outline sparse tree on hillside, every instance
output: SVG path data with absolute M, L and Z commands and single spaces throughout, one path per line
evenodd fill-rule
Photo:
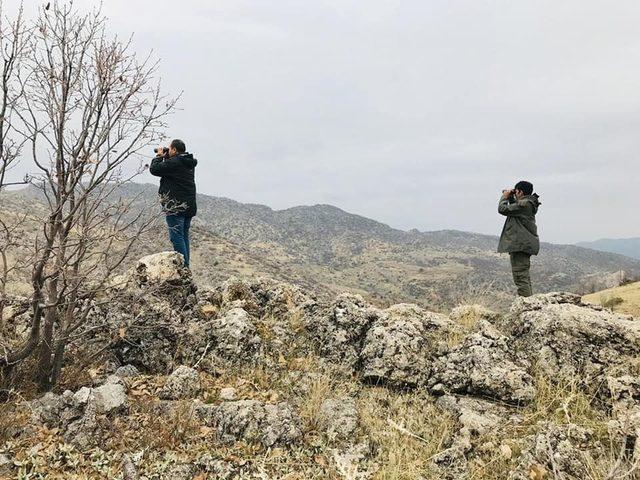
M 103 290 L 151 221 L 132 208 L 134 202 L 119 199 L 116 191 L 142 168 L 136 156 L 161 138 L 164 117 L 174 109 L 175 100 L 163 96 L 154 77 L 158 65 L 147 58 L 138 61 L 129 43 L 108 36 L 104 17 L 99 11 L 80 15 L 71 3 L 62 5 L 55 3 L 49 9 L 42 9 L 34 31 L 34 54 L 28 62 L 29 76 L 25 84 L 25 108 L 22 113 L 23 133 L 29 142 L 32 160 L 39 173 L 33 184 L 41 189 L 48 206 L 48 213 L 35 249 L 36 256 L 31 275 L 33 294 L 31 301 L 32 319 L 29 338 L 25 344 L 0 358 L 0 365 L 12 365 L 33 355 L 37 355 L 37 382 L 43 390 L 49 389 L 56 383 L 61 369 L 66 346 L 84 323 L 98 293 Z
M 31 47 L 21 8 L 14 20 L 8 20 L 4 15 L 4 7 L 0 1 L 0 190 L 8 184 L 7 176 L 12 167 L 16 166 L 24 141 L 15 129 L 16 111 L 22 107 L 23 93 L 22 85 L 21 64 L 29 56 Z M 11 218 L 0 218 L 0 333 L 4 326 L 4 313 L 6 301 L 6 290 L 9 277 L 13 271 L 20 266 L 19 261 L 9 259 L 9 252 L 18 245 L 17 232 L 23 220 L 23 216 L 17 215 Z

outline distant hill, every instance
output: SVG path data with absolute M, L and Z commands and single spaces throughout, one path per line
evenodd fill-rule
M 640 259 L 640 237 L 635 238 L 619 239 L 602 239 L 590 242 L 581 242 L 576 245 L 584 247 L 606 252 L 622 254 L 633 258 Z
M 640 319 L 640 282 L 633 283 L 610 289 L 605 290 L 588 295 L 582 299 L 588 302 L 599 304 L 613 309 L 614 311 L 631 315 Z
M 496 253 L 498 237 L 454 230 L 427 232 L 397 230 L 371 219 L 349 213 L 330 205 L 300 206 L 277 211 L 263 205 L 243 203 L 220 197 L 198 195 L 198 215 L 193 223 L 192 262 L 195 277 L 202 283 L 220 283 L 230 276 L 245 277 L 265 276 L 299 284 L 321 295 L 347 290 L 359 293 L 378 304 L 414 302 L 432 309 L 447 309 L 459 303 L 480 302 L 495 308 L 502 308 L 511 302 L 514 294 L 508 257 Z M 633 278 L 640 278 L 640 260 L 570 245 L 544 244 L 540 255 L 533 260 L 534 291 L 543 292 L 560 290 L 583 291 L 584 280 L 623 270 Z M 3 193 L 0 209 L 35 208 L 41 199 L 36 190 Z M 157 186 L 152 185 L 128 184 L 117 193 L 155 206 Z M 157 234 L 147 242 L 139 244 L 135 256 L 171 248 L 160 221 Z

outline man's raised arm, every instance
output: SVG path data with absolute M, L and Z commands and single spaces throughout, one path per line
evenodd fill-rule
M 169 175 L 173 173 L 180 167 L 178 158 L 174 157 L 167 159 L 161 156 L 156 156 L 152 161 L 149 167 L 150 173 L 155 176 L 161 177 L 165 175 Z
M 505 190 L 499 201 L 498 210 L 499 214 L 506 216 L 518 216 L 522 212 L 522 208 L 518 201 L 514 197 L 512 201 L 512 191 Z

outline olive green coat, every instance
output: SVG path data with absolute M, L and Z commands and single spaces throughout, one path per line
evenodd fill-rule
M 540 203 L 536 194 L 526 196 L 519 200 L 501 198 L 498 207 L 498 212 L 507 217 L 504 226 L 500 239 L 498 248 L 498 252 L 503 253 L 522 252 L 531 255 L 538 255 L 540 248 L 540 243 L 537 231 L 535 216 L 538 210 Z

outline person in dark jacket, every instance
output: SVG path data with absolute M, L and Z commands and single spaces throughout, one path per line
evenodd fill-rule
M 530 275 L 530 256 L 539 254 L 540 246 L 535 217 L 540 205 L 538 194 L 533 193 L 533 185 L 526 181 L 519 181 L 512 190 L 504 190 L 499 202 L 498 212 L 507 217 L 504 226 L 500 239 L 498 249 L 498 253 L 509 253 L 514 281 L 518 295 L 526 297 L 532 295 L 532 289 Z
M 189 267 L 190 253 L 189 231 L 192 218 L 197 212 L 195 176 L 195 169 L 197 161 L 192 154 L 186 152 L 186 145 L 182 140 L 174 139 L 168 149 L 160 146 L 156 151 L 157 156 L 153 159 L 149 168 L 151 174 L 160 177 L 159 197 L 164 210 L 169 231 L 169 236 L 175 250 L 183 255 L 185 267 Z

